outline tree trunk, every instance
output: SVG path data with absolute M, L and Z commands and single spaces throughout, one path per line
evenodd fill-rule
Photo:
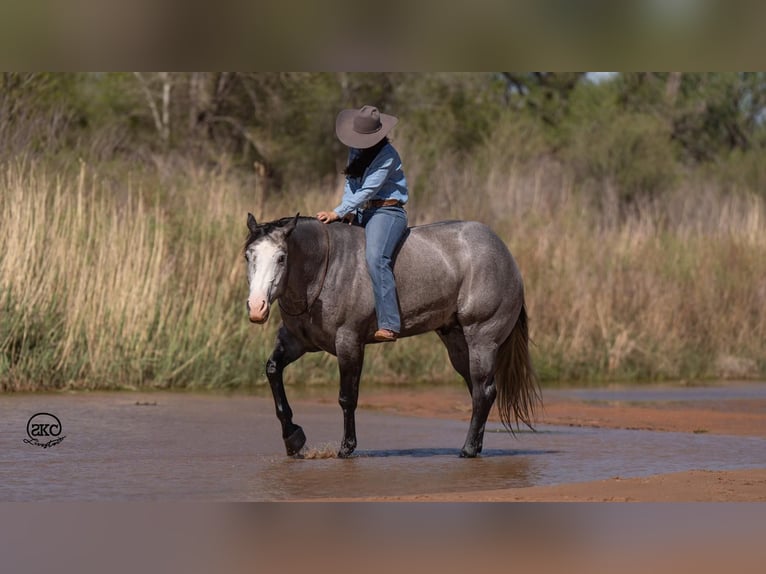
M 666 100 L 671 106 L 675 105 L 680 89 L 683 74 L 680 72 L 670 72 L 667 79 L 665 89 L 665 96 Z
M 155 127 L 164 146 L 168 147 L 170 136 L 170 112 L 172 80 L 171 75 L 167 72 L 160 72 L 159 77 L 162 83 L 162 92 L 159 98 L 159 106 L 153 93 L 148 79 L 140 72 L 134 72 L 134 75 L 137 79 L 142 89 L 152 116 Z
M 172 78 L 168 72 L 160 72 L 159 74 L 162 82 L 162 126 L 161 137 L 166 147 L 168 145 L 170 138 L 170 106 L 171 98 Z

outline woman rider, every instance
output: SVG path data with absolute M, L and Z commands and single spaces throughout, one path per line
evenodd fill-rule
M 346 181 L 342 203 L 332 211 L 320 211 L 316 217 L 325 224 L 351 216 L 365 228 L 366 244 L 366 261 L 373 288 L 378 329 L 373 336 L 376 341 L 395 341 L 400 333 L 401 326 L 395 282 L 393 274 L 393 256 L 407 228 L 407 216 L 403 207 L 408 199 L 408 190 L 399 155 L 386 136 L 398 121 L 396 117 L 382 113 L 374 106 L 364 106 L 360 109 L 349 109 L 339 112 L 336 121 L 336 134 L 340 141 L 350 148 L 348 163 L 344 171 Z

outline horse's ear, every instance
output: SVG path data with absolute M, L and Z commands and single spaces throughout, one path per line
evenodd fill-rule
M 253 213 L 248 213 L 247 224 L 249 230 L 254 234 L 257 230 L 258 226 L 255 217 L 251 214 Z
M 297 213 L 295 217 L 289 222 L 283 228 L 285 232 L 285 237 L 289 236 L 295 228 L 297 224 L 299 217 L 300 213 Z

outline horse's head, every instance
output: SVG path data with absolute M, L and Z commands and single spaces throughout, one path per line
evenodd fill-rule
M 297 224 L 298 216 L 274 222 L 258 225 L 253 215 L 249 213 L 247 223 L 249 235 L 244 252 L 247 263 L 247 274 L 249 286 L 249 296 L 247 300 L 247 306 L 250 322 L 263 323 L 268 319 L 271 305 L 284 291 L 287 263 L 287 239 Z

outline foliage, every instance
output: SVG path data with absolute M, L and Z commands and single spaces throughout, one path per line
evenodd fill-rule
M 477 219 L 493 227 L 509 245 L 524 275 L 536 365 L 547 380 L 763 376 L 766 293 L 763 251 L 766 246 L 766 135 L 763 124 L 766 93 L 763 74 L 625 73 L 596 84 L 580 74 L 529 73 L 194 73 L 0 74 L 0 389 L 208 386 L 232 388 L 265 383 L 262 366 L 274 338 L 274 322 L 262 329 L 247 324 L 243 307 L 245 285 L 240 252 L 246 212 L 268 220 L 299 211 L 307 215 L 335 204 L 345 151 L 333 136 L 336 111 L 372 102 L 403 119 L 392 135 L 404 159 L 413 194 L 408 211 L 412 224 L 451 218 Z M 422 337 L 386 350 L 371 349 L 365 365 L 366 380 L 456 379 L 437 337 Z M 306 357 L 288 370 L 289 382 L 331 381 L 338 376 L 333 361 L 319 354 Z
M 581 180 L 596 184 L 605 183 L 615 190 L 619 204 L 624 208 L 632 207 L 637 200 L 655 198 L 673 186 L 678 168 L 674 158 L 674 150 L 669 139 L 669 130 L 661 120 L 625 113 L 608 118 L 600 118 L 572 137 L 572 142 L 566 153 Z
M 671 138 L 690 159 L 697 162 L 714 160 L 722 154 L 736 149 L 747 150 L 762 146 L 764 133 L 762 123 L 766 102 L 766 76 L 762 73 L 631 73 L 621 74 L 617 80 L 620 100 L 623 109 L 660 116 L 671 127 Z
M 755 165 L 765 145 L 766 73 L 623 73 L 596 85 L 582 72 L 420 73 L 333 73 L 161 72 L 157 73 L 24 74 L 4 73 L 0 80 L 0 149 L 6 158 L 21 152 L 51 155 L 73 153 L 92 163 L 124 158 L 144 160 L 179 155 L 213 167 L 224 161 L 246 171 L 260 171 L 274 191 L 336 177 L 346 156 L 343 148 L 333 136 L 335 115 L 340 108 L 372 103 L 404 119 L 394 135 L 417 152 L 424 180 L 431 176 L 442 156 L 467 157 L 486 141 L 527 121 L 545 144 L 538 155 L 553 156 L 571 163 L 591 189 L 602 189 L 606 183 L 621 188 L 620 198 L 629 204 L 638 197 L 658 195 L 683 168 L 726 163 L 735 154 L 737 162 Z M 746 180 L 751 189 L 764 189 L 763 180 L 752 181 L 753 171 Z

